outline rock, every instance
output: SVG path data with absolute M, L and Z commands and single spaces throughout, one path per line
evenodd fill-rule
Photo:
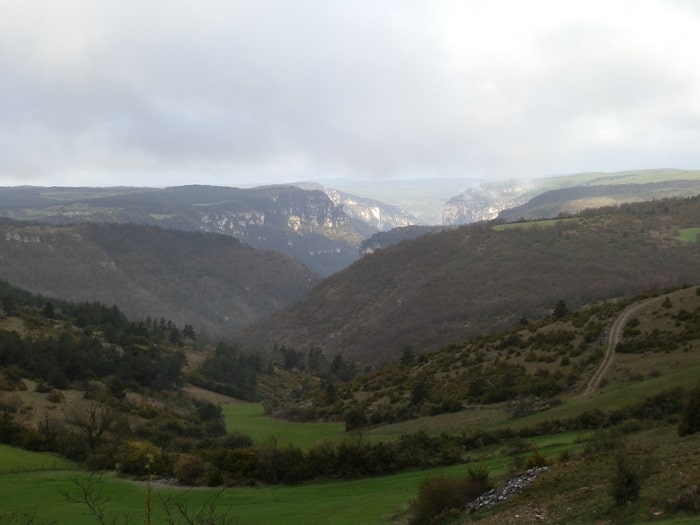
M 508 480 L 503 486 L 496 489 L 492 489 L 466 504 L 464 510 L 468 512 L 472 512 L 484 507 L 490 506 L 505 501 L 514 495 L 520 492 L 534 481 L 536 477 L 548 470 L 548 467 L 534 467 Z

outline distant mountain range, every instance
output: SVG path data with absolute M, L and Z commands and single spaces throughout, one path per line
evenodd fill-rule
M 316 185 L 300 184 L 303 188 L 292 186 L 268 186 L 246 189 L 206 186 L 186 186 L 161 189 L 147 188 L 48 188 L 30 187 L 0 188 L 0 216 L 55 225 L 85 222 L 96 223 L 128 223 L 152 225 L 189 231 L 218 233 L 234 237 L 254 247 L 275 250 L 290 255 L 320 275 L 325 276 L 346 267 L 358 258 L 358 250 L 362 240 L 379 231 L 416 223 L 417 219 L 395 207 Z
M 29 187 L 0 188 L 0 216 L 21 220 L 32 220 L 55 225 L 85 222 L 146 224 L 189 231 L 210 232 L 232 236 L 254 247 L 274 250 L 290 255 L 321 276 L 328 276 L 351 265 L 360 255 L 422 231 L 414 226 L 451 226 L 493 219 L 500 215 L 504 220 L 512 220 L 553 217 L 563 213 L 574 213 L 586 208 L 666 197 L 700 194 L 700 171 L 670 170 L 644 170 L 614 173 L 588 173 L 526 181 L 517 180 L 486 182 L 466 178 L 404 181 L 378 180 L 352 183 L 345 180 L 343 190 L 311 182 L 249 188 L 190 186 L 166 188 L 51 188 Z M 395 228 L 404 229 L 394 235 L 371 238 Z M 457 187 L 462 192 L 450 198 Z

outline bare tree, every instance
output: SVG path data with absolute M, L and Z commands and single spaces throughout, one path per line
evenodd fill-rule
M 67 422 L 77 428 L 81 434 L 85 437 L 89 450 L 93 452 L 101 442 L 103 435 L 114 427 L 118 419 L 118 414 L 116 410 L 109 406 L 94 400 L 86 400 L 73 409 L 67 416 Z
M 130 523 L 130 516 L 124 515 L 120 521 L 115 517 L 107 515 L 107 506 L 108 500 L 103 495 L 100 489 L 102 481 L 102 475 L 92 472 L 86 480 L 76 476 L 72 481 L 77 490 L 77 494 L 64 493 L 64 495 L 68 501 L 84 505 L 87 509 L 89 514 L 94 518 L 99 525 L 117 525 L 120 523 L 127 525 Z
M 172 496 L 168 497 L 162 502 L 167 516 L 167 525 L 235 525 L 239 523 L 239 520 L 230 516 L 227 513 L 218 511 L 218 500 L 222 492 L 218 491 L 213 496 L 197 507 L 189 507 L 179 498 Z
M 166 517 L 165 522 L 168 525 L 235 525 L 239 523 L 239 519 L 231 517 L 226 511 L 220 511 L 218 501 L 222 491 L 218 491 L 200 505 L 196 506 L 189 505 L 183 501 L 182 494 L 177 495 L 171 494 L 161 500 Z M 129 525 L 132 516 L 126 515 L 122 516 L 121 520 L 109 514 L 108 500 L 101 492 L 102 475 L 92 473 L 87 478 L 77 477 L 72 480 L 77 492 L 70 494 L 66 492 L 65 496 L 68 501 L 85 506 L 98 525 Z M 147 523 L 151 523 L 151 496 L 149 491 L 146 504 Z M 17 525 L 53 525 L 53 523 L 19 521 Z

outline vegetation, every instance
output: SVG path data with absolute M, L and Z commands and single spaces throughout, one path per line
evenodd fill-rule
M 681 417 L 678 428 L 678 432 L 679 436 L 686 436 L 700 431 L 700 384 L 688 393 L 686 402 Z
M 476 224 L 424 236 L 370 254 L 349 268 L 326 279 L 302 301 L 252 326 L 242 334 L 243 348 L 272 349 L 276 343 L 304 351 L 311 346 L 331 355 L 338 351 L 344 358 L 360 361 L 360 369 L 399 359 L 403 348 L 410 345 L 416 354 L 518 325 L 523 319 L 534 321 L 548 317 L 560 299 L 572 310 L 600 302 L 695 282 L 700 272 L 700 243 L 680 243 L 675 239 L 682 228 L 695 227 L 700 209 L 700 197 L 686 199 L 653 201 L 583 212 L 573 221 L 561 221 L 549 228 L 521 228 L 495 231 L 492 224 Z
M 685 228 L 681 229 L 678 236 L 678 240 L 685 242 L 697 242 L 698 238 L 700 235 L 700 227 L 696 227 L 692 228 Z
M 115 223 L 138 224 L 178 230 L 214 233 L 236 238 L 250 246 L 287 254 L 289 266 L 295 266 L 288 258 L 293 258 L 320 275 L 328 275 L 352 263 L 357 258 L 357 248 L 365 232 L 370 234 L 376 230 L 368 224 L 353 221 L 322 191 L 308 191 L 288 185 L 268 186 L 247 189 L 194 185 L 166 188 L 44 188 L 38 187 L 0 188 L 0 216 L 21 220 L 39 221 L 44 224 Z M 248 267 L 238 278 L 259 274 L 260 268 Z M 232 260 L 231 273 L 237 273 L 242 269 Z M 186 260 L 201 255 L 189 250 Z M 291 278 L 291 269 L 276 268 Z M 215 268 L 211 267 L 206 271 L 209 276 L 217 275 Z M 264 298 L 266 289 L 262 287 L 255 292 Z M 221 271 L 229 265 L 219 259 Z M 274 279 L 277 272 L 271 271 L 265 275 Z M 281 258 L 268 253 L 267 259 Z M 263 258 L 258 264 L 271 264 Z M 153 247 L 143 246 L 150 251 Z
M 491 489 L 492 485 L 488 479 L 488 473 L 484 470 L 475 471 L 470 469 L 468 477 L 455 479 L 444 476 L 428 477 L 420 485 L 417 498 L 410 503 L 409 507 L 410 523 L 414 525 L 421 525 L 443 521 L 449 514 L 459 514 L 459 510 L 468 502 Z
M 72 303 L 30 294 L 0 282 L 0 442 L 0 523 L 180 523 L 273 523 L 288 515 L 290 523 L 359 523 L 477 521 L 485 524 L 512 522 L 515 515 L 538 522 L 599 522 L 634 523 L 660 517 L 680 521 L 700 511 L 697 481 L 700 472 L 698 410 L 700 403 L 700 288 L 696 285 L 671 290 L 653 287 L 642 295 L 578 306 L 567 294 L 554 296 L 541 317 L 525 313 L 509 328 L 447 345 L 427 354 L 409 343 L 398 348 L 394 362 L 368 368 L 342 354 L 328 355 L 320 346 L 279 344 L 266 355 L 253 354 L 234 341 L 211 343 L 189 322 L 183 327 L 162 318 L 133 322 L 118 308 L 95 303 Z M 523 493 L 464 517 L 459 509 L 471 498 L 536 464 L 550 469 Z M 610 212 L 643 223 L 647 215 L 663 216 L 668 226 L 652 233 L 668 247 L 694 250 L 671 237 L 689 200 Z M 484 227 L 473 231 L 490 239 L 513 234 Z M 548 229 L 564 237 L 576 235 L 567 222 Z M 600 368 L 605 353 L 615 350 L 610 368 Z M 189 493 L 171 485 L 207 487 Z M 117 476 L 88 474 L 86 469 L 114 472 Z M 31 503 L 40 498 L 51 513 Z M 230 394 L 259 403 L 235 402 Z M 617 338 L 618 318 L 627 319 Z M 603 383 L 590 380 L 604 370 Z M 586 223 L 590 217 L 584 213 L 575 223 Z M 297 421 L 272 419 L 274 413 Z
M 49 226 L 0 220 L 0 253 L 3 263 L 0 269 L 0 278 L 31 292 L 78 302 L 99 302 L 109 305 L 114 304 L 132 320 L 168 318 L 179 326 L 191 325 L 200 333 L 218 337 L 226 335 L 302 297 L 317 282 L 317 277 L 292 259 L 278 253 L 258 250 L 227 236 L 179 231 L 129 224 L 89 224 L 65 226 Z

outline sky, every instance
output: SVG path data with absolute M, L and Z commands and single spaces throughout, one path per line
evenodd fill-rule
M 240 185 L 305 180 L 447 178 L 484 179 L 527 178 L 570 173 L 666 167 L 700 169 L 700 2 L 676 0 L 425 0 L 0 0 L 0 186 L 24 185 L 103 186 L 164 186 L 186 184 Z

